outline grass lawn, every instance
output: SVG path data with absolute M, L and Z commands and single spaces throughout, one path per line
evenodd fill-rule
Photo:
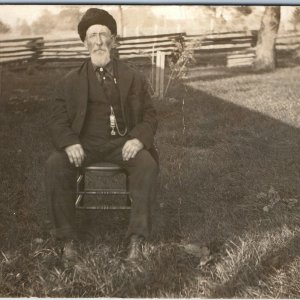
M 160 154 L 160 176 L 158 202 L 155 215 L 153 237 L 145 247 L 146 258 L 139 266 L 129 265 L 123 261 L 126 249 L 123 238 L 128 220 L 128 213 L 105 212 L 79 213 L 79 223 L 91 218 L 97 236 L 95 240 L 89 240 L 81 244 L 82 263 L 71 268 L 62 266 L 60 248 L 48 237 L 43 189 L 44 162 L 53 149 L 47 133 L 47 118 L 56 80 L 68 71 L 59 68 L 13 71 L 3 70 L 0 118 L 1 153 L 0 158 L 1 181 L 0 222 L 1 245 L 0 250 L 0 297 L 135 297 L 294 298 L 300 298 L 300 175 L 299 137 L 300 133 L 300 67 L 279 69 L 269 74 L 221 71 L 215 74 L 213 70 L 203 69 L 192 69 L 184 85 L 177 83 L 171 86 L 165 100 L 155 100 L 159 121 L 157 141 Z

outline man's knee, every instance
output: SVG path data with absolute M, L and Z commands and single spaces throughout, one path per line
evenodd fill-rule
M 65 152 L 61 151 L 54 151 L 49 157 L 46 162 L 46 170 L 49 171 L 54 170 L 58 170 L 64 168 L 69 168 L 71 165 Z
M 137 154 L 136 159 L 136 163 L 137 167 L 145 172 L 148 172 L 152 174 L 158 174 L 159 169 L 157 163 L 150 153 L 146 150 L 143 149 Z

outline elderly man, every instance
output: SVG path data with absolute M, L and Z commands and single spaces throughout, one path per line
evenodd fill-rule
M 151 203 L 155 200 L 156 181 L 158 172 L 157 154 L 153 146 L 154 138 L 157 126 L 156 113 L 151 101 L 144 76 L 113 57 L 111 51 L 114 44 L 117 31 L 116 21 L 106 10 L 91 8 L 86 11 L 78 25 L 78 32 L 80 37 L 90 54 L 90 58 L 86 61 L 76 70 L 72 71 L 60 81 L 53 107 L 50 120 L 50 129 L 56 150 L 49 158 L 46 164 L 46 191 L 49 207 L 49 212 L 53 226 L 52 233 L 56 238 L 61 239 L 70 247 L 70 242 L 78 238 L 75 222 L 75 197 L 76 171 L 78 167 L 87 166 L 96 162 L 112 162 L 124 167 L 129 173 L 129 189 L 133 201 L 127 236 L 129 240 L 129 258 L 136 258 L 139 254 L 138 250 L 143 240 L 149 236 L 151 227 L 150 212 Z

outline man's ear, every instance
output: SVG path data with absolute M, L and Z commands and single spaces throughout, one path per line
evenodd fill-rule
M 114 48 L 112 49 L 117 48 L 118 44 L 117 40 L 117 36 L 116 35 L 112 35 L 111 48 Z
M 85 40 L 83 42 L 85 48 L 88 49 L 86 37 Z

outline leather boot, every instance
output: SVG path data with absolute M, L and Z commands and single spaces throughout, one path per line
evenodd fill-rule
M 76 243 L 73 241 L 69 241 L 65 243 L 63 248 L 62 251 L 62 260 L 64 264 L 66 267 L 74 265 L 79 262 L 80 262 L 80 257 L 79 252 L 78 252 Z
M 142 247 L 144 243 L 144 238 L 140 236 L 136 235 L 132 235 L 130 239 L 130 243 L 129 243 L 127 260 L 132 261 L 138 260 L 143 258 L 144 256 L 143 257 Z

